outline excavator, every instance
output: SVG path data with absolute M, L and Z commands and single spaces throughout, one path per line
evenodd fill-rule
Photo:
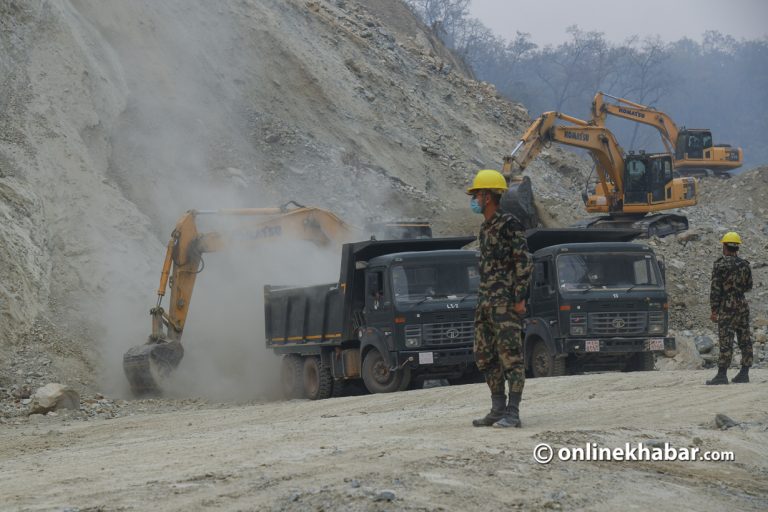
M 167 245 L 157 296 L 157 304 L 150 310 L 151 322 L 151 333 L 146 343 L 132 348 L 123 356 L 123 368 L 134 396 L 156 395 L 160 393 L 161 384 L 179 364 L 184 354 L 181 340 L 196 279 L 204 267 L 203 254 L 231 248 L 255 249 L 282 239 L 290 238 L 310 241 L 319 246 L 326 246 L 351 240 L 358 235 L 356 231 L 332 213 L 321 209 L 304 207 L 293 201 L 279 207 L 211 210 L 190 210 L 179 219 Z M 203 218 L 220 221 L 224 219 L 235 220 L 236 228 L 227 231 L 215 230 L 201 233 L 197 223 Z M 161 304 L 168 288 L 170 288 L 170 303 L 167 311 Z M 412 226 L 404 226 L 405 231 Z
M 743 153 L 741 148 L 735 148 L 725 144 L 714 144 L 711 131 L 707 129 L 678 128 L 669 115 L 650 107 L 598 91 L 592 102 L 592 125 L 605 126 L 606 116 L 611 115 L 655 127 L 659 131 L 666 150 L 673 155 L 675 170 L 681 175 L 730 177 L 729 172 L 743 165 Z M 610 98 L 617 103 L 606 102 L 604 98 Z
M 539 153 L 552 142 L 587 149 L 594 161 L 598 182 L 593 192 L 584 192 L 582 196 L 588 213 L 602 213 L 608 216 L 590 218 L 576 227 L 635 229 L 640 230 L 641 236 L 664 236 L 686 230 L 689 222 L 685 216 L 662 212 L 667 210 L 695 205 L 698 197 L 698 182 L 693 177 L 673 178 L 673 160 L 668 153 L 653 154 L 642 152 L 625 154 L 613 135 L 607 128 L 593 125 L 587 122 L 559 112 L 546 112 L 532 123 L 511 153 L 505 157 L 502 172 L 509 184 L 509 190 L 502 199 L 502 209 L 509 209 L 504 204 L 513 205 L 526 201 L 519 198 L 518 190 L 529 186 L 530 180 L 520 174 Z M 532 209 L 527 205 L 522 205 L 522 209 Z M 556 124 L 559 120 L 569 124 Z

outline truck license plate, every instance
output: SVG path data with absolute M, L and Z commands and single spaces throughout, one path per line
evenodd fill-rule
M 649 350 L 651 351 L 664 350 L 664 339 L 662 338 L 653 338 L 649 340 Z
M 588 352 L 599 352 L 600 350 L 600 341 L 598 340 L 586 340 L 585 343 L 585 351 Z
M 432 352 L 420 352 L 419 355 L 419 364 L 433 364 L 434 361 Z

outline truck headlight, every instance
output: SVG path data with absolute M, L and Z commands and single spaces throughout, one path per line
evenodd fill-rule
M 406 338 L 406 342 L 405 343 L 407 348 L 415 348 L 420 346 L 421 342 L 420 338 Z
M 650 312 L 649 315 L 648 332 L 651 334 L 664 334 L 664 312 Z
M 408 348 L 415 348 L 421 346 L 422 336 L 421 325 L 415 324 L 405 325 L 405 346 Z
M 587 328 L 586 315 L 582 314 L 570 314 L 570 334 L 576 336 L 582 336 L 587 334 Z

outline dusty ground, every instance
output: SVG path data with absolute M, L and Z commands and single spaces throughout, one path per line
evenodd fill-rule
M 768 370 L 757 370 L 750 384 L 710 388 L 702 384 L 711 371 L 682 371 L 627 374 L 613 373 L 529 380 L 522 406 L 523 430 L 480 429 L 469 426 L 470 420 L 486 409 L 487 391 L 484 384 L 426 389 L 404 393 L 341 398 L 315 402 L 299 401 L 175 410 L 166 414 L 136 412 L 135 416 L 84 423 L 44 417 L 10 426 L 0 440 L 0 487 L 5 510 L 144 510 L 151 503 L 155 510 L 484 510 L 514 509 L 661 510 L 766 510 L 768 506 L 768 399 L 765 392 Z M 532 460 L 532 448 L 543 441 L 559 447 L 582 447 L 589 442 L 612 448 L 639 441 L 735 452 L 735 462 L 555 462 L 541 466 Z M 714 427 L 715 414 L 724 413 L 740 424 L 725 431 Z M 393 502 L 383 499 L 386 490 L 395 494 Z

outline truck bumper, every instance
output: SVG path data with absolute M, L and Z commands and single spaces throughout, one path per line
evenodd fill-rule
M 427 349 L 408 351 L 401 351 L 396 354 L 397 367 L 407 367 L 414 371 L 421 373 L 440 374 L 450 374 L 460 373 L 475 367 L 474 355 L 471 347 L 459 348 L 431 350 Z
M 559 340 L 561 344 L 562 352 L 566 353 L 581 354 L 597 354 L 604 353 L 613 354 L 643 352 L 660 352 L 676 349 L 675 337 L 639 337 L 637 338 L 578 338 L 580 339 L 567 338 Z

